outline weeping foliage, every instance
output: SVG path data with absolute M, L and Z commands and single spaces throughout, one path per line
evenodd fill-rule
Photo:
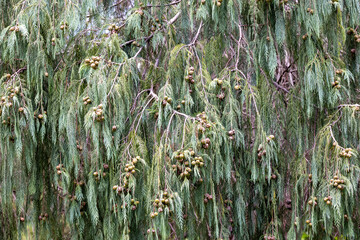
M 358 239 L 360 219 L 359 198 L 360 159 L 358 153 L 360 146 L 360 29 L 360 4 L 358 0 L 191 0 L 75 1 L 24 0 L 0 0 L 0 209 L 1 239 L 289 239 Z

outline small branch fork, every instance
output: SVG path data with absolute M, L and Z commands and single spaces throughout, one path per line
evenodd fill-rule
M 234 36 L 231 34 L 230 33 L 230 37 L 236 42 L 238 46 L 237 53 L 238 54 L 235 66 L 235 69 L 238 69 L 239 58 L 240 52 L 240 48 L 244 49 L 245 51 L 249 53 L 249 56 L 251 61 L 253 65 L 255 65 L 254 56 L 253 58 L 254 55 L 246 39 L 243 34 L 241 22 L 238 24 L 239 32 L 239 40 L 236 40 Z M 287 93 L 289 93 L 289 90 L 279 84 L 275 81 L 271 81 L 276 87 L 282 90 Z M 263 75 L 268 82 L 269 82 L 269 80 L 264 70 L 260 67 L 259 68 L 260 70 Z M 242 44 L 242 40 L 246 45 L 248 47 L 246 47 Z
M 172 109 L 173 113 L 184 117 L 187 118 L 192 119 L 190 120 L 195 120 L 195 118 L 184 113 L 177 111 L 173 109 L 173 111 Z M 149 94 L 153 96 L 156 100 L 157 102 L 159 99 L 158 95 L 156 95 L 151 89 Z
M 340 116 L 334 121 L 330 123 L 328 127 L 329 129 L 330 135 L 334 142 L 337 143 L 338 143 L 338 142 L 335 137 L 333 133 L 332 127 L 340 120 L 342 116 L 342 112 L 341 110 L 346 107 L 355 108 L 360 108 L 360 104 L 342 104 L 338 106 L 338 109 L 337 112 L 333 115 L 337 115 L 335 114 L 340 111 Z M 344 148 L 338 145 L 341 149 L 345 149 Z
M 150 95 L 150 98 L 142 108 L 141 112 L 137 114 L 134 121 L 131 126 L 130 129 L 129 134 L 124 138 L 125 143 L 128 139 L 133 129 L 135 135 L 138 129 L 143 115 L 148 106 L 153 100 L 158 101 L 159 99 L 158 95 L 154 93 L 152 89 L 146 89 L 139 93 L 136 98 L 138 98 L 142 93 L 147 92 L 149 91 L 149 95 L 145 98 L 147 99 Z M 175 115 L 179 115 L 185 117 L 184 124 L 184 132 L 187 119 L 189 119 L 193 121 L 195 121 L 195 117 L 190 116 L 184 113 L 177 111 L 173 109 L 172 114 L 164 134 L 166 133 L 166 138 L 167 138 L 170 131 L 170 127 L 172 120 Z M 128 151 L 132 141 L 129 141 L 125 151 L 124 152 Z M 135 103 L 132 107 L 133 110 L 135 107 Z M 184 133 L 183 137 L 183 141 L 184 141 L 185 135 Z M 136 120 L 137 121 L 137 125 L 136 122 Z M 136 123 L 136 127 L 135 126 Z
M 205 84 L 203 76 L 201 59 L 200 58 L 197 52 L 195 47 L 194 46 L 196 43 L 199 37 L 201 30 L 203 26 L 203 22 L 201 21 L 198 29 L 192 41 L 188 44 L 183 46 L 178 50 L 177 55 L 182 49 L 182 48 L 186 47 L 190 47 L 193 51 L 196 58 L 198 62 L 200 70 L 200 77 L 202 86 L 202 90 L 207 103 L 210 104 L 210 103 L 207 96 L 205 88 Z

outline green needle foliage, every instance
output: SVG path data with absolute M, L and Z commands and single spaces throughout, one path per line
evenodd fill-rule
M 0 0 L 0 239 L 293 239 L 360 239 L 360 193 L 358 185 L 360 178 L 360 80 L 360 2 L 356 0 L 109 0 L 93 0 Z

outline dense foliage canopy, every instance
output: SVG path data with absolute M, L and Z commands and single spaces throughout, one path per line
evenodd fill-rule
M 270 239 L 360 239 L 360 193 L 358 184 L 360 176 L 360 104 L 360 0 L 102 0 L 0 0 L 0 207 L 0 239 L 28 238 L 49 239 Z

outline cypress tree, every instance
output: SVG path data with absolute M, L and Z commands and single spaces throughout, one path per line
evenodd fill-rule
M 0 0 L 0 7 L 0 239 L 306 239 L 360 239 L 359 181 L 360 175 L 360 159 L 358 153 L 360 146 L 360 4 L 358 0 L 117 0 L 57 0 Z

